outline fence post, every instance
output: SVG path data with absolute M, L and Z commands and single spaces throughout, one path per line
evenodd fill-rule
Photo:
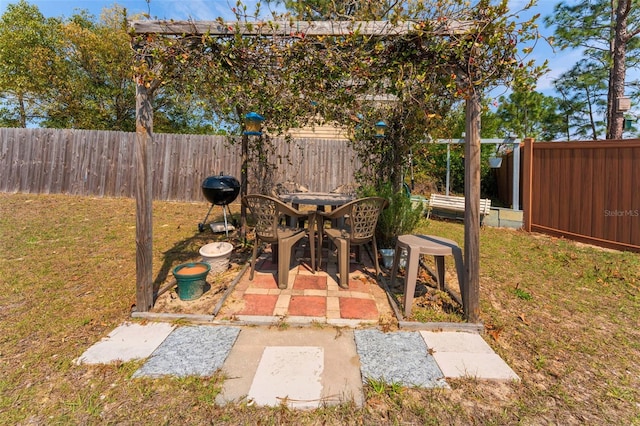
M 512 210 L 516 211 L 520 209 L 520 175 L 521 153 L 520 144 L 519 142 L 513 146 L 512 155 Z
M 524 141 L 523 183 L 523 220 L 524 230 L 531 233 L 532 199 L 532 192 L 533 178 L 532 174 L 533 166 L 533 156 L 534 138 L 525 138 Z

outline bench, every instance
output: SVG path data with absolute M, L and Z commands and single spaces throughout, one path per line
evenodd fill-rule
M 431 194 L 429 201 L 429 207 L 427 211 L 427 218 L 429 218 L 432 213 L 437 216 L 459 219 L 464 219 L 465 203 L 465 197 L 449 196 L 437 194 Z M 480 216 L 481 224 L 485 215 L 490 214 L 491 203 L 491 199 L 480 199 Z

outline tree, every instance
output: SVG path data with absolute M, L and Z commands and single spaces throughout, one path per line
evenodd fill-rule
M 133 131 L 135 127 L 135 84 L 132 73 L 132 52 L 128 30 L 128 16 L 125 9 L 118 6 L 103 10 L 99 20 L 86 11 L 80 11 L 67 20 L 44 18 L 37 7 L 22 1 L 7 7 L 0 21 L 0 121 L 0 125 L 21 127 L 36 124 L 42 127 Z M 218 123 L 202 107 L 203 103 L 200 99 L 185 100 L 186 94 L 160 88 L 156 101 L 158 130 L 166 132 L 197 133 L 216 133 L 212 125 Z
M 127 11 L 117 6 L 111 9 L 105 9 L 99 22 L 86 12 L 80 12 L 71 17 L 62 27 L 64 38 L 64 49 L 57 59 L 63 71 L 56 75 L 51 82 L 52 89 L 45 103 L 46 118 L 42 124 L 47 127 L 133 131 L 135 118 L 134 99 L 134 84 L 131 71 L 132 52 L 129 44 L 130 38 L 127 32 Z
M 517 88 L 507 97 L 502 96 L 498 99 L 500 103 L 497 109 L 496 114 L 500 121 L 499 132 L 505 137 L 509 134 L 513 134 L 520 138 L 531 137 L 537 140 L 549 141 L 554 139 L 559 135 L 565 134 L 564 123 L 558 112 L 559 105 L 556 98 L 526 89 Z
M 606 139 L 622 139 L 624 112 L 617 109 L 617 100 L 625 96 L 625 86 L 627 63 L 637 64 L 640 57 L 640 46 L 636 38 L 640 31 L 640 11 L 635 0 L 618 0 L 614 1 L 596 0 L 591 2 L 580 2 L 573 4 L 562 2 L 556 5 L 553 14 L 545 18 L 546 25 L 556 25 L 555 37 L 561 49 L 572 48 L 581 48 L 591 63 L 599 64 L 602 69 L 608 72 L 608 86 L 606 116 Z
M 607 89 L 605 75 L 606 71 L 598 65 L 586 60 L 581 60 L 571 70 L 563 74 L 553 82 L 561 97 L 560 108 L 563 112 L 566 128 L 567 140 L 571 140 L 572 136 L 584 139 L 590 139 L 595 140 L 600 139 L 605 130 L 605 122 L 598 117 L 603 117 L 607 107 L 605 95 Z
M 0 109 L 1 119 L 4 124 L 25 128 L 29 122 L 40 119 L 42 114 L 40 108 L 42 99 L 46 98 L 50 92 L 51 82 L 60 70 L 57 60 L 61 47 L 61 29 L 59 20 L 45 18 L 35 6 L 29 5 L 25 0 L 21 0 L 17 3 L 10 4 L 0 19 L 0 94 L 4 107 Z

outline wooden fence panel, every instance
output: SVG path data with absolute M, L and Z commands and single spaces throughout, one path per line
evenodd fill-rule
M 531 156 L 524 178 L 524 199 L 529 201 L 524 205 L 531 211 L 525 211 L 525 230 L 543 232 L 616 249 L 640 251 L 640 140 L 635 140 L 572 142 L 526 142 L 524 156 Z
M 321 139 L 294 139 L 288 150 L 286 143 L 279 144 L 276 152 L 271 160 L 278 168 L 275 172 L 274 181 L 292 180 L 301 184 L 313 191 L 322 192 L 327 192 L 342 184 L 354 182 L 354 173 L 360 163 L 354 157 L 353 151 L 345 141 Z
M 84 130 L 24 129 L 0 128 L 0 192 L 65 193 L 76 195 L 135 197 L 135 133 Z M 205 201 L 201 189 L 201 182 L 208 176 L 222 173 L 240 178 L 241 173 L 240 138 L 231 139 L 225 136 L 154 134 L 153 148 L 153 198 L 158 200 Z M 278 167 L 273 176 L 274 183 L 281 180 L 293 180 L 306 185 L 313 191 L 328 191 L 341 184 L 352 182 L 358 163 L 350 146 L 342 140 L 295 139 L 289 144 L 283 139 L 275 139 L 275 151 L 269 159 Z M 258 186 L 249 179 L 249 191 Z
M 20 146 L 17 151 L 18 155 L 19 155 L 17 159 L 20 167 L 19 174 L 19 179 L 18 188 L 22 191 L 26 191 L 30 186 L 30 182 L 29 169 L 22 167 L 25 165 L 31 164 L 33 160 L 32 155 L 34 149 L 33 145 L 29 144 L 29 145 Z

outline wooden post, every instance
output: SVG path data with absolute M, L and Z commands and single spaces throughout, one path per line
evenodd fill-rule
M 516 211 L 520 209 L 520 176 L 521 154 L 520 144 L 519 142 L 513 145 L 512 158 L 513 165 L 512 170 L 512 210 Z
M 524 230 L 531 233 L 532 203 L 532 184 L 533 178 L 532 174 L 533 166 L 533 157 L 534 139 L 525 137 L 524 142 L 525 147 L 524 152 L 523 177 L 523 220 Z
M 475 323 L 479 321 L 479 282 L 480 264 L 479 245 L 480 223 L 480 172 L 481 162 L 480 123 L 481 109 L 480 94 L 475 90 L 471 90 L 471 96 L 466 103 L 466 127 L 465 150 L 465 214 L 464 223 L 465 227 L 464 240 L 465 278 L 462 294 L 464 315 L 468 322 Z
M 152 179 L 153 108 L 151 91 L 142 83 L 138 83 L 136 90 L 136 141 L 135 152 L 136 174 L 136 312 L 147 312 L 153 307 L 152 245 L 152 196 L 153 192 Z

